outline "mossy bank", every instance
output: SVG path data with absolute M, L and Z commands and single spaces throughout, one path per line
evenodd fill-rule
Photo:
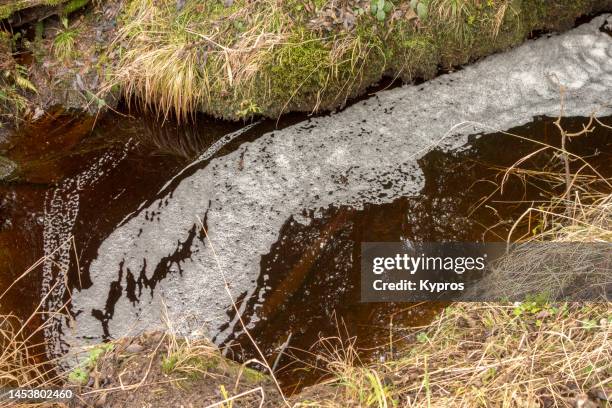
M 441 70 L 447 70 L 521 43 L 533 32 L 562 30 L 573 26 L 579 16 L 612 9 L 612 2 L 589 0 L 570 1 L 472 0 L 373 0 L 313 1 L 239 0 L 210 1 L 198 0 L 115 0 L 100 2 L 51 0 L 59 6 L 56 13 L 42 13 L 39 20 L 33 21 L 35 35 L 6 30 L 3 45 L 17 56 L 28 53 L 34 56 L 28 62 L 12 61 L 7 54 L 2 59 L 2 82 L 3 118 L 34 111 L 56 104 L 96 111 L 115 104 L 120 95 L 164 114 L 186 119 L 196 111 L 231 120 L 260 116 L 275 117 L 290 111 L 316 112 L 337 109 L 385 76 L 400 78 L 405 82 L 431 78 Z M 24 14 L 24 3 L 37 9 L 41 0 L 0 6 L 0 19 L 17 10 Z

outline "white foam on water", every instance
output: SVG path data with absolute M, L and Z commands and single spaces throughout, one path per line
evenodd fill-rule
M 51 314 L 61 310 L 66 301 L 67 290 L 64 284 L 70 263 L 73 246 L 71 239 L 73 227 L 77 218 L 79 210 L 79 194 L 86 189 L 95 187 L 96 182 L 109 174 L 127 154 L 133 143 L 128 141 L 122 151 L 103 154 L 85 171 L 72 178 L 65 179 L 58 187 L 47 193 L 45 198 L 43 238 L 45 259 L 43 265 L 41 296 L 45 301 L 43 305 L 43 310 Z M 51 322 L 44 327 L 45 337 L 50 340 L 47 352 L 52 356 L 57 356 L 66 351 L 66 346 L 61 338 L 62 326 L 65 328 L 68 322 L 65 314 L 57 314 L 53 315 L 43 314 L 44 319 L 50 316 Z
M 265 286 L 257 288 L 256 282 L 260 272 L 260 257 L 268 253 L 285 221 L 307 209 L 314 210 L 332 205 L 346 205 L 360 208 L 366 203 L 387 203 L 399 197 L 419 194 L 424 182 L 417 160 L 435 147 L 450 149 L 463 147 L 469 134 L 496 129 L 507 129 L 527 123 L 536 115 L 558 115 L 560 107 L 559 83 L 565 87 L 564 113 L 569 116 L 609 115 L 612 84 L 612 37 L 597 30 L 607 18 L 602 16 L 565 34 L 529 42 L 509 52 L 491 56 L 458 72 L 442 76 L 418 86 L 406 86 L 379 93 L 336 114 L 315 118 L 282 130 L 268 133 L 225 156 L 214 159 L 205 167 L 182 179 L 174 190 L 140 210 L 106 238 L 100 246 L 89 270 L 93 284 L 89 289 L 73 292 L 73 308 L 77 312 L 75 333 L 65 330 L 63 341 L 77 345 L 88 339 L 100 340 L 104 326 L 91 314 L 95 309 L 110 316 L 106 303 L 112 282 L 119 283 L 125 293 L 129 275 L 151 279 L 156 269 L 172 271 L 151 290 L 142 286 L 139 301 L 134 304 L 124 295 L 117 302 L 107 326 L 109 336 L 119 336 L 161 326 L 161 299 L 165 302 L 169 318 L 182 333 L 206 333 L 221 342 L 236 328 L 237 320 L 227 314 L 230 304 L 211 249 L 197 233 L 197 217 L 204 218 L 222 270 L 229 282 L 234 296 L 265 298 Z M 69 231 L 74 220 L 72 200 L 56 202 L 56 218 L 48 220 L 49 230 L 44 237 L 52 243 L 59 242 L 53 230 Z M 309 222 L 299 215 L 300 222 Z

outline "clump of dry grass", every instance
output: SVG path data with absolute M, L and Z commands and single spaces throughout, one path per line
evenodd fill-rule
M 560 198 L 546 208 L 539 207 L 530 209 L 531 222 L 537 222 L 534 232 L 526 242 L 519 244 L 497 262 L 494 272 L 485 280 L 486 292 L 490 297 L 501 299 L 505 298 L 520 299 L 546 292 L 550 299 L 577 300 L 609 300 L 612 277 L 612 194 L 594 198 L 587 204 L 582 203 L 577 194 L 571 202 Z
M 206 375 L 209 369 L 222 363 L 222 359 L 220 359 L 220 353 L 217 347 L 205 338 L 190 339 L 186 337 L 178 336 L 165 312 L 164 317 L 166 329 L 162 338 L 162 342 L 164 342 L 165 354 L 161 360 L 161 367 L 163 372 L 167 374 L 176 373 L 192 377 L 195 376 Z
M 357 368 L 351 360 L 337 359 L 329 370 L 336 375 L 332 383 L 318 385 L 293 398 L 297 406 L 338 407 L 352 406 L 385 407 L 573 407 L 583 400 L 588 404 L 595 404 L 612 395 L 611 383 L 612 379 L 612 310 L 609 304 L 587 305 L 578 304 L 556 307 L 544 304 L 528 307 L 482 303 L 457 303 L 447 309 L 427 327 L 401 330 L 402 349 L 387 361 Z
M 25 333 L 22 320 L 11 314 L 6 315 L 0 315 L 0 388 L 33 386 L 37 384 L 44 383 L 48 377 L 44 367 L 37 358 L 40 351 Z
M 21 388 L 29 389 L 58 387 L 63 384 L 62 375 L 56 371 L 55 362 L 47 360 L 44 345 L 35 339 L 41 338 L 45 323 L 32 329 L 32 321 L 37 318 L 36 312 L 25 321 L 10 313 L 0 315 L 0 406 L 8 401 L 8 396 L 4 394 L 8 389 Z M 40 406 L 40 403 L 24 401 L 11 401 L 12 406 L 19 408 L 33 407 Z M 54 406 L 60 407 L 64 404 L 58 403 Z
M 311 347 L 319 349 L 316 353 L 316 369 L 321 370 L 326 373 L 327 379 L 295 396 L 291 402 L 293 407 L 311 406 L 322 407 L 352 406 L 367 407 L 374 406 L 381 407 L 394 406 L 390 404 L 393 400 L 392 391 L 390 384 L 376 365 L 365 365 L 360 357 L 360 353 L 355 346 L 356 337 L 339 336 L 323 338 Z
M 189 4 L 176 16 L 171 9 L 170 3 L 159 5 L 147 0 L 134 0 L 127 12 L 127 22 L 119 32 L 117 41 L 125 49 L 114 79 L 115 83 L 121 84 L 126 95 L 135 95 L 144 106 L 157 108 L 165 117 L 171 113 L 180 119 L 184 119 L 203 106 L 209 106 L 214 102 L 211 98 L 216 92 L 232 92 L 230 86 L 244 85 L 248 89 L 247 82 L 261 69 L 260 65 L 266 53 L 286 40 L 286 29 L 275 19 L 276 9 L 274 2 L 255 2 L 251 7 L 233 8 L 225 12 L 221 4 Z M 245 19 L 250 19 L 251 27 L 237 38 L 226 34 Z M 211 21 L 202 20 L 201 13 L 210 15 Z
M 134 96 L 146 107 L 153 108 L 165 118 L 171 113 L 179 119 L 185 119 L 199 109 L 224 117 L 249 117 L 273 108 L 279 112 L 287 108 L 294 96 L 301 91 L 303 86 L 311 90 L 314 83 L 318 87 L 312 95 L 315 107 L 329 84 L 346 77 L 335 90 L 346 96 L 353 88 L 351 82 L 360 77 L 359 62 L 365 58 L 370 46 L 353 33 L 344 33 L 322 44 L 321 39 L 294 21 L 280 3 L 274 0 L 250 2 L 236 1 L 230 8 L 216 3 L 187 2 L 184 8 L 176 13 L 174 1 L 156 2 L 147 0 L 133 0 L 126 13 L 125 24 L 119 32 L 116 43 L 123 51 L 111 85 L 119 84 L 128 97 Z
M 612 179 L 606 178 L 587 159 L 571 153 L 565 148 L 570 138 L 586 138 L 598 127 L 606 131 L 612 131 L 611 127 L 592 117 L 583 129 L 572 134 L 563 129 L 560 116 L 555 122 L 561 137 L 561 148 L 542 143 L 540 148 L 520 160 L 505 172 L 501 187 L 508 182 L 511 175 L 517 177 L 524 183 L 537 179 L 549 186 L 544 202 L 529 207 L 515 222 L 508 236 L 508 242 L 512 239 L 518 242 L 511 251 L 497 262 L 492 273 L 483 281 L 479 290 L 483 290 L 489 298 L 504 299 L 521 299 L 546 292 L 550 299 L 579 300 L 609 300 L 612 283 Z M 523 165 L 529 160 L 550 151 L 554 152 L 545 169 L 533 169 Z M 523 235 L 516 237 L 515 231 L 526 231 Z
M 599 243 L 604 242 L 608 243 L 612 242 L 612 194 L 605 195 L 592 192 L 585 203 L 579 194 L 574 194 L 574 200 L 566 200 L 560 199 L 547 209 L 532 210 L 539 212 L 542 218 L 538 227 L 542 231 L 536 236 L 541 240 L 548 240 L 556 242 L 584 242 Z

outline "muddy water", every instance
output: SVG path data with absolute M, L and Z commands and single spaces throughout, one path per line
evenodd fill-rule
M 242 316 L 271 361 L 277 357 L 279 345 L 290 337 L 290 350 L 308 349 L 319 336 L 357 335 L 364 348 L 381 342 L 387 335 L 390 315 L 399 327 L 425 323 L 437 310 L 433 304 L 407 310 L 406 305 L 362 304 L 358 303 L 357 246 L 361 241 L 396 241 L 400 238 L 428 241 L 456 240 L 483 241 L 504 238 L 510 222 L 532 200 L 541 200 L 538 184 L 509 186 L 502 197 L 495 194 L 499 170 L 535 148 L 533 144 L 500 134 L 475 135 L 487 128 L 522 126 L 514 132 L 556 143 L 559 137 L 548 120 L 531 117 L 558 112 L 561 101 L 553 75 L 567 87 L 564 109 L 569 115 L 611 114 L 605 103 L 612 83 L 611 40 L 597 29 L 603 24 L 603 17 L 566 35 L 537 41 L 422 85 L 382 92 L 335 115 L 316 118 L 289 117 L 284 130 L 276 130 L 276 122 L 230 125 L 201 119 L 194 127 L 163 126 L 148 117 L 109 116 L 95 119 L 58 113 L 4 141 L 6 156 L 21 165 L 17 181 L 2 185 L 2 286 L 6 285 L 44 254 L 48 258 L 3 300 L 2 308 L 26 315 L 44 298 L 43 309 L 51 313 L 68 301 L 73 319 L 55 317 L 47 333 L 51 355 L 63 354 L 71 347 L 159 327 L 167 314 L 181 333 L 207 335 L 239 356 L 253 355 L 225 290 L 224 277 Z M 609 134 L 601 131 L 583 143 L 578 140 L 571 147 L 585 150 L 603 168 L 610 158 Z M 285 384 L 312 381 L 283 368 Z M 212 244 L 203 236 L 202 227 L 207 228 Z M 565 124 L 576 128 L 580 118 Z

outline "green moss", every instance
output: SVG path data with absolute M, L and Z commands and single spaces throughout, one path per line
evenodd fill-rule
M 244 375 L 247 380 L 253 383 L 258 383 L 267 379 L 268 377 L 264 374 L 256 370 L 246 367 L 244 370 Z
M 58 5 L 64 3 L 69 0 L 16 0 L 18 1 L 13 1 L 8 4 L 0 5 L 0 20 L 10 17 L 13 13 L 29 8 L 46 5 L 47 6 L 53 6 Z
M 254 384 L 260 384 L 270 379 L 268 375 L 254 369 L 237 364 L 231 361 L 228 361 L 228 369 L 231 377 L 239 377 L 245 380 L 249 383 Z
M 71 372 L 69 373 L 68 378 L 71 382 L 78 384 L 85 384 L 89 380 L 90 373 L 104 354 L 113 350 L 115 346 L 110 343 L 105 343 L 96 346 L 90 350 L 87 354 Z
M 61 10 L 63 14 L 67 15 L 82 8 L 89 3 L 89 0 L 16 0 L 18 1 L 13 1 L 8 4 L 0 5 L 0 20 L 5 19 L 9 17 L 16 12 L 30 8 L 41 6 L 57 6 L 66 3 Z
M 66 4 L 65 4 L 62 10 L 63 15 L 68 15 L 86 6 L 89 2 L 89 0 L 71 0 Z
M 411 81 L 415 78 L 430 78 L 434 76 L 437 71 L 438 59 L 437 45 L 434 37 L 427 33 L 420 33 L 415 31 L 404 23 L 404 26 L 396 28 L 390 37 L 391 47 L 393 51 L 389 63 L 392 71 L 400 75 L 403 80 L 407 82 Z
M 182 356 L 178 354 L 174 354 L 162 358 L 161 365 L 162 372 L 166 374 L 170 374 L 174 372 L 178 372 L 188 374 L 193 378 L 197 378 L 200 374 L 216 368 L 220 365 L 221 357 L 219 357 L 212 355 L 206 357 L 198 356 L 194 356 L 186 359 Z
M 312 92 L 320 90 L 329 75 L 330 51 L 318 38 L 314 38 L 301 30 L 289 39 L 289 44 L 271 55 L 267 63 L 262 67 L 264 71 L 269 73 L 271 84 L 270 95 L 273 101 L 284 100 L 291 103 L 291 96 L 287 92 L 295 92 L 306 98 L 315 97 Z M 267 106 L 271 107 L 269 102 Z M 298 103 L 297 99 L 294 104 Z

